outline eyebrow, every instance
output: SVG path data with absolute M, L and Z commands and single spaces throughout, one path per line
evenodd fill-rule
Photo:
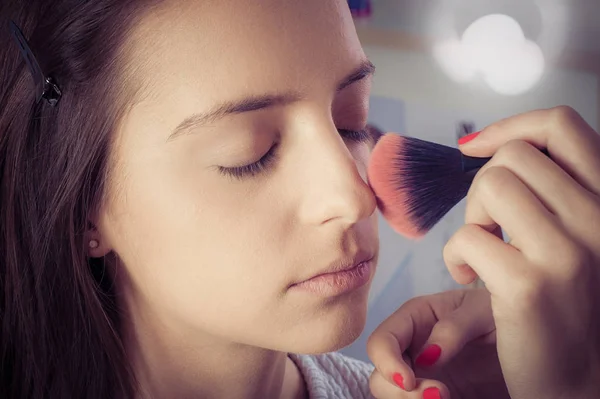
M 296 93 L 285 93 L 287 94 L 253 96 L 234 101 L 225 102 L 205 113 L 196 113 L 187 118 L 178 125 L 171 134 L 167 141 L 171 141 L 180 136 L 191 131 L 195 128 L 203 126 L 216 121 L 230 115 L 239 114 L 265 109 L 276 106 L 283 106 L 298 101 L 302 98 L 300 94 Z M 356 82 L 364 79 L 374 74 L 375 70 L 375 66 L 369 61 L 365 60 L 351 73 L 340 82 L 335 91 L 339 92 Z

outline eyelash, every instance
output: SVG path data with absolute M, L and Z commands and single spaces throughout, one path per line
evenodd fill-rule
M 253 177 L 268 170 L 272 165 L 276 159 L 278 144 L 271 146 L 268 152 L 264 154 L 260 160 L 248 165 L 236 167 L 217 167 L 220 173 L 226 176 L 235 178 L 240 180 L 249 177 Z M 338 131 L 344 138 L 357 143 L 362 143 L 373 139 L 367 129 L 358 130 L 338 129 Z

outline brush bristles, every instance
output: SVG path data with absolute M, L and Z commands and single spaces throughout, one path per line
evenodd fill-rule
M 473 173 L 464 173 L 461 164 L 461 154 L 458 149 L 409 137 L 392 134 L 387 134 L 380 139 L 372 154 L 368 172 L 369 182 L 378 199 L 378 206 L 384 217 L 396 232 L 412 239 L 421 237 L 426 233 L 459 202 L 466 196 L 473 178 Z

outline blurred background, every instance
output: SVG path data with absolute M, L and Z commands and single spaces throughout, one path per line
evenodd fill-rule
M 449 145 L 455 145 L 458 138 L 505 117 L 535 109 L 567 105 L 577 110 L 597 132 L 600 124 L 600 0 L 349 0 L 360 39 L 368 56 L 377 68 L 372 92 L 370 123 L 381 130 L 402 133 Z M 360 339 L 341 352 L 368 362 L 365 349 L 366 339 L 377 326 L 403 303 L 413 297 L 460 287 L 449 276 L 442 259 L 442 248 L 449 238 L 463 223 L 464 201 L 447 215 L 425 238 L 418 242 L 407 241 L 393 232 L 384 220 L 380 218 L 381 255 L 369 302 L 369 312 L 366 329 Z

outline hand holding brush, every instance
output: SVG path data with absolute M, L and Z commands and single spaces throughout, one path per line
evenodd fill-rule
M 458 283 L 467 284 L 479 276 L 487 287 L 477 295 L 458 295 L 454 291 L 418 298 L 404 305 L 378 328 L 369 339 L 368 352 L 376 368 L 372 378 L 372 390 L 377 398 L 424 399 L 467 399 L 496 398 L 496 396 L 481 396 L 477 384 L 492 383 L 471 378 L 487 367 L 492 370 L 499 365 L 503 377 L 495 379 L 505 384 L 511 399 L 558 398 L 588 399 L 597 398 L 600 386 L 600 137 L 572 108 L 560 107 L 556 109 L 535 111 L 507 119 L 490 126 L 462 146 L 451 167 L 461 171 L 461 156 L 490 159 L 472 175 L 465 176 L 467 191 L 465 223 L 452 237 L 444 249 L 444 260 L 452 276 Z M 494 340 L 496 357 L 455 362 L 463 352 L 484 338 Z M 371 181 L 382 206 L 407 203 L 404 194 L 378 192 L 377 183 Z M 511 239 L 507 244 L 497 235 L 500 225 Z M 399 213 L 389 207 L 382 210 L 387 217 L 397 218 Z M 426 226 L 406 231 L 416 236 L 427 230 Z M 391 224 L 412 226 L 414 222 L 393 219 Z M 397 164 L 379 172 L 392 174 L 401 164 Z M 419 178 L 413 174 L 412 187 L 419 187 Z M 417 191 L 415 195 L 434 195 L 429 191 Z M 448 186 L 449 182 L 438 178 L 438 184 Z M 414 366 L 407 361 L 407 356 L 416 360 Z M 430 178 L 433 168 L 423 175 Z M 452 177 L 452 184 L 463 184 Z M 547 149 L 548 157 L 539 149 Z M 435 204 L 434 197 L 426 199 Z M 445 163 L 450 158 L 441 156 Z
M 442 219 L 446 214 L 466 196 L 477 172 L 490 161 L 492 157 L 477 157 L 465 155 L 456 148 L 415 138 L 393 134 L 386 134 L 379 141 L 373 152 L 369 166 L 369 183 L 377 195 L 379 209 L 395 231 L 410 239 L 417 239 L 422 237 Z M 548 156 L 547 150 L 541 149 L 542 153 Z M 477 132 L 467 138 L 473 139 Z

